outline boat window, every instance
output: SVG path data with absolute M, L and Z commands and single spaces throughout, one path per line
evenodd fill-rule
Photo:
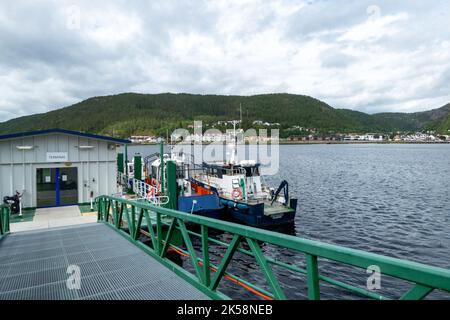
M 184 172 L 182 167 L 177 167 L 176 172 L 176 178 L 179 179 L 183 179 L 184 177 Z

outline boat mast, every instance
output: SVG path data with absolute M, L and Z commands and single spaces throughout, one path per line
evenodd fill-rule
M 233 125 L 233 146 L 232 153 L 230 158 L 230 162 L 231 164 L 235 164 L 236 163 L 237 155 L 237 137 L 236 128 L 236 124 L 240 122 L 241 121 L 236 120 L 232 120 L 234 121 L 231 121 Z
M 236 130 L 236 126 L 239 122 L 241 129 L 242 117 L 242 106 L 240 102 L 240 120 L 236 120 L 228 121 L 233 124 L 233 139 L 232 152 L 230 158 L 230 164 L 236 164 L 237 160 L 237 144 L 238 140 Z
M 240 102 L 240 129 L 242 126 L 242 105 Z

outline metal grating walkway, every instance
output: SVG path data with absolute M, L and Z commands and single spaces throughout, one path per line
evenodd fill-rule
M 154 299 L 187 300 L 209 298 L 111 229 L 103 224 L 96 223 L 86 225 L 11 234 L 0 240 L 0 300 L 12 299 L 17 300 L 31 299 L 40 300 L 93 299 L 97 300 Z M 69 276 L 67 269 L 69 265 L 76 265 L 80 267 L 81 275 L 81 289 L 68 289 L 66 283 Z

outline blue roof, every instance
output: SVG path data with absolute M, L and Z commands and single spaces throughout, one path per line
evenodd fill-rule
M 3 135 L 0 135 L 0 140 L 32 136 L 48 134 L 56 133 L 74 135 L 83 137 L 96 139 L 109 141 L 114 142 L 120 144 L 127 144 L 132 142 L 128 140 L 116 138 L 88 133 L 69 130 L 64 129 L 54 128 L 55 129 L 50 129 L 34 131 L 21 132 Z

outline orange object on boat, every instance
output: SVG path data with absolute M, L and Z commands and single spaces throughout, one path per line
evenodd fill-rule
M 191 187 L 194 193 L 198 195 L 207 195 L 212 194 L 211 190 L 205 188 L 195 183 L 191 183 Z
M 200 186 L 198 186 L 197 189 L 197 193 L 200 195 L 208 195 L 213 193 L 210 190 Z

